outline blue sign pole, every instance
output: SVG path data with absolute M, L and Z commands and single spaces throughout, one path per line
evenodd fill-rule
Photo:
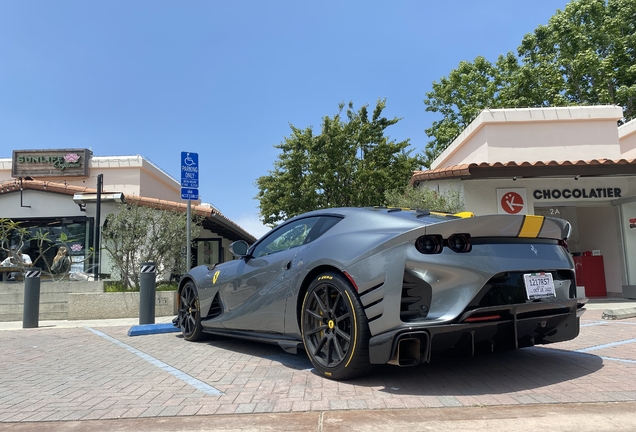
M 191 200 L 199 200 L 199 195 L 198 191 L 199 183 L 199 177 L 198 154 L 191 152 L 181 152 L 181 198 L 187 200 L 186 255 L 186 268 L 188 272 L 191 268 Z

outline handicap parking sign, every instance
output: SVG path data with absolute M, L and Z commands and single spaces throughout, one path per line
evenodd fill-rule
M 181 184 L 182 188 L 193 188 L 195 189 L 199 187 L 199 177 L 198 154 L 191 152 L 181 152 Z

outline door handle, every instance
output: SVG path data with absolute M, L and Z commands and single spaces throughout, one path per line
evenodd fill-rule
M 285 270 L 289 270 L 291 267 L 291 261 L 288 261 L 287 263 L 283 265 L 283 267 Z

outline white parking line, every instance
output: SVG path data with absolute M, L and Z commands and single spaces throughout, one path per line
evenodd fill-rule
M 218 396 L 224 395 L 224 393 L 206 383 L 199 380 L 173 367 L 168 365 L 153 357 L 99 331 L 89 327 L 84 327 L 88 330 L 99 336 L 104 338 L 117 345 L 138 356 L 149 363 L 171 374 L 180 380 L 209 395 Z
M 609 357 L 600 357 L 604 360 L 616 361 L 620 362 L 624 362 L 629 363 L 636 364 L 636 360 L 632 360 L 624 359 Z
M 583 353 L 612 347 L 627 344 L 636 343 L 636 338 L 617 342 L 594 346 L 587 348 L 576 350 L 576 352 L 580 352 Z
M 593 347 L 586 349 L 570 351 L 564 351 L 558 350 L 563 354 L 577 356 L 596 356 L 595 354 L 590 354 L 586 352 L 602 348 L 598 345 L 598 347 Z M 636 360 L 616 358 L 612 357 L 597 356 L 603 360 L 612 361 L 623 362 L 625 363 L 636 364 Z M 534 349 L 546 351 L 553 350 L 555 348 L 551 348 L 539 346 L 535 346 L 527 349 Z M 601 346 L 603 347 L 608 347 L 606 346 Z
M 606 320 L 604 321 L 598 321 L 585 324 L 581 324 L 580 327 L 594 326 L 599 325 L 636 325 L 636 322 L 625 322 L 614 320 Z
M 591 326 L 602 325 L 609 324 L 606 322 L 602 321 L 598 321 L 596 322 L 585 324 L 581 324 L 580 327 L 586 327 Z

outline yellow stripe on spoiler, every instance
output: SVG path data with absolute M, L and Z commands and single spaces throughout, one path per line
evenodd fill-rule
M 526 215 L 525 217 L 518 235 L 518 237 L 525 238 L 536 238 L 539 234 L 544 222 L 544 216 Z

